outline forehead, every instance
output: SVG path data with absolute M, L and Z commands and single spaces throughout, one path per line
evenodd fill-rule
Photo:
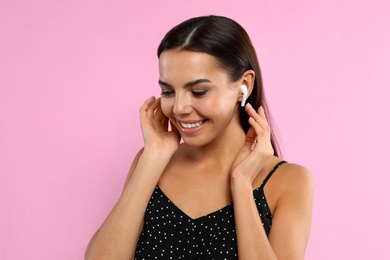
M 226 80 L 228 76 L 226 71 L 220 67 L 218 62 L 215 57 L 206 53 L 178 50 L 169 50 L 161 53 L 159 60 L 159 65 L 160 79 L 168 82 L 173 81 L 186 82 L 201 78 L 210 79 L 211 81 L 222 80 Z

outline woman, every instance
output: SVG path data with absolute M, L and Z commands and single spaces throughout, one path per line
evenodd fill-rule
M 140 109 L 141 125 L 145 146 L 136 156 L 129 172 L 121 197 L 104 223 L 91 240 L 86 253 L 86 259 L 303 259 L 310 231 L 313 190 L 313 182 L 310 173 L 303 167 L 279 160 L 275 139 L 267 122 L 268 111 L 264 98 L 260 70 L 254 49 L 246 32 L 240 25 L 228 18 L 215 16 L 193 18 L 182 23 L 167 32 L 158 49 L 161 98 L 148 98 Z M 244 108 L 239 105 L 244 97 L 243 92 L 249 92 Z

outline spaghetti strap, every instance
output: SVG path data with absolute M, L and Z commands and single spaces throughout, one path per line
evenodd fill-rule
M 263 189 L 265 185 L 269 179 L 278 168 L 281 165 L 287 162 L 285 161 L 280 161 L 279 163 L 274 166 L 274 167 L 266 177 L 263 182 L 261 186 Z

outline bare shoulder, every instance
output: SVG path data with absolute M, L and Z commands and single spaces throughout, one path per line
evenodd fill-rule
M 300 183 L 305 186 L 307 185 L 311 186 L 315 184 L 314 183 L 313 177 L 310 171 L 306 168 L 300 165 L 291 163 L 285 163 L 281 169 L 284 172 L 278 176 L 282 177 L 282 183 L 286 185 L 290 186 L 293 184 L 300 186 Z
M 139 159 L 142 154 L 144 150 L 144 148 L 141 148 L 137 153 L 135 156 L 133 160 L 127 176 L 124 184 L 124 188 L 123 189 L 125 188 L 131 179 L 134 172 L 138 164 Z
M 314 188 L 314 182 L 313 177 L 309 170 L 300 165 L 289 163 L 284 163 L 277 171 L 274 178 L 272 185 L 274 207 L 273 212 L 272 228 L 269 235 L 269 240 L 273 248 L 280 258 L 287 259 L 304 259 L 304 255 L 307 243 L 310 235 Z
M 289 200 L 300 197 L 304 197 L 308 198 L 312 197 L 313 192 L 314 188 L 314 180 L 313 176 L 310 171 L 306 168 L 300 165 L 291 163 L 286 163 L 280 168 L 280 172 L 277 176 L 277 181 L 279 190 L 281 196 Z

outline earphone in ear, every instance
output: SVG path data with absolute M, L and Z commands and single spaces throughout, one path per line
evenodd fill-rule
M 241 106 L 244 107 L 245 105 L 245 104 L 247 97 L 248 91 L 246 86 L 244 85 L 239 86 L 241 87 L 241 90 L 243 95 L 241 103 Z

